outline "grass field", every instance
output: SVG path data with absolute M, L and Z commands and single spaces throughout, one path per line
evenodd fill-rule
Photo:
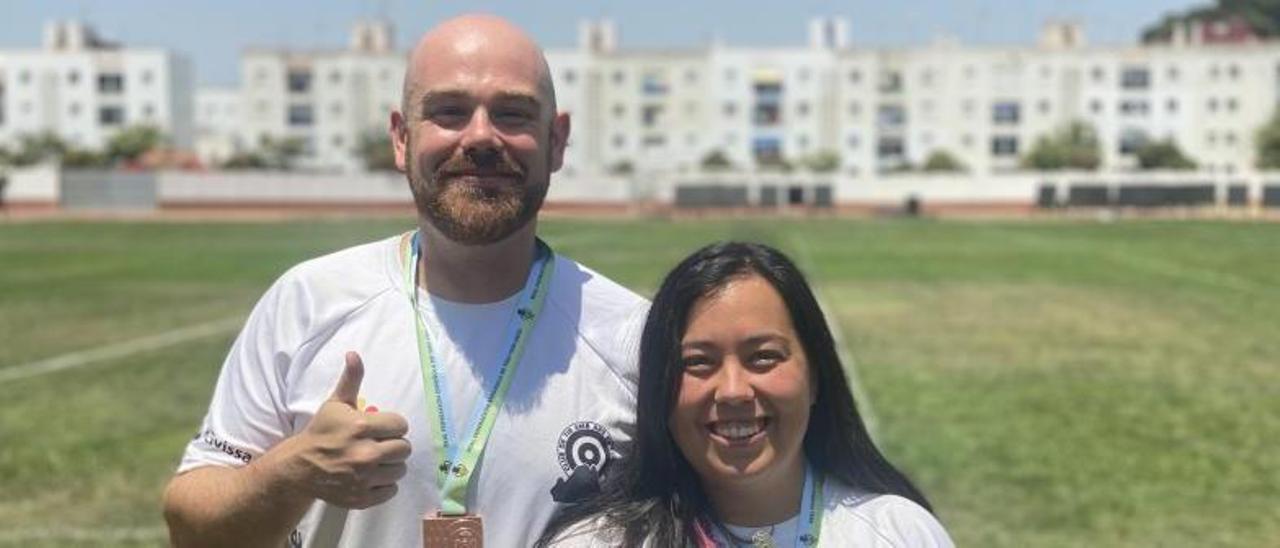
M 922 485 L 960 546 L 1280 546 L 1280 225 L 1214 222 L 1000 223 L 769 220 L 728 222 L 546 222 L 542 231 L 553 247 L 646 294 L 668 268 L 700 243 L 725 237 L 771 241 L 798 257 L 820 287 L 849 347 L 883 446 Z M 275 276 L 302 259 L 408 228 L 402 221 L 352 220 L 250 224 L 85 222 L 0 224 L 0 378 L 14 367 L 221 319 L 242 317 Z M 0 545 L 163 545 L 158 496 L 204 410 L 233 330 L 177 344 L 87 363 L 79 367 L 0 383 Z

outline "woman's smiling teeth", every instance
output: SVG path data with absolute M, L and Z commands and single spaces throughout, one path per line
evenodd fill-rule
M 725 420 L 712 422 L 709 426 L 712 433 L 718 436 L 734 441 L 749 439 L 765 429 L 767 422 L 766 418 L 749 420 Z

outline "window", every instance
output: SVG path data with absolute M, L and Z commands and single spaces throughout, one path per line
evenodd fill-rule
M 666 145 L 666 139 L 664 135 L 658 134 L 653 135 L 648 135 L 644 137 L 642 143 L 645 148 L 660 148 Z
M 798 80 L 802 82 L 806 82 L 809 80 L 811 73 L 808 68 L 800 68 L 797 72 L 797 76 Z
M 693 68 L 686 70 L 684 78 L 686 83 L 691 85 L 696 83 L 698 79 L 698 71 Z
M 24 85 L 29 83 L 31 79 L 31 74 L 29 70 L 24 70 L 19 73 L 18 78 L 19 83 Z
M 1121 73 L 1121 88 L 1128 89 L 1134 90 L 1139 89 L 1147 89 L 1150 85 L 1150 71 L 1145 67 L 1125 67 Z
M 99 109 L 99 123 L 104 126 L 119 126 L 124 124 L 125 118 L 123 108 L 118 106 L 108 106 Z
M 78 117 L 81 111 L 81 108 L 79 103 L 74 102 L 69 105 L 68 111 L 70 116 L 74 118 L 74 117 Z
M 1095 114 L 1101 114 L 1103 111 L 1103 105 L 1101 101 L 1097 99 L 1090 100 L 1090 111 Z
M 103 94 L 119 94 L 123 92 L 124 88 L 124 78 L 122 74 L 116 73 L 105 73 L 98 76 L 98 91 Z
M 342 103 L 338 102 L 333 102 L 330 106 L 330 112 L 332 116 L 337 117 L 341 115 L 343 111 L 343 107 Z
M 1018 124 L 1020 117 L 1020 108 L 1018 102 L 1006 101 L 993 104 L 992 115 L 992 121 L 996 124 Z
M 859 117 L 861 113 L 861 107 L 860 103 L 856 102 L 849 103 L 849 115 L 855 118 Z
M 625 73 L 621 71 L 615 71 L 612 75 L 612 80 L 614 84 L 619 85 L 625 82 Z
M 727 102 L 723 104 L 723 112 L 726 117 L 733 117 L 736 113 L 736 104 L 732 102 Z
M 903 126 L 906 122 L 906 113 L 903 107 L 895 105 L 882 105 L 878 108 L 877 115 L 877 123 L 883 128 L 894 128 Z
M 155 115 L 155 110 L 154 105 L 148 103 L 143 105 L 142 113 L 144 119 L 152 119 Z
M 765 126 L 772 126 L 780 124 L 782 119 L 781 114 L 781 109 L 777 103 L 758 103 L 755 108 L 753 120 L 756 125 Z
M 144 70 L 141 74 L 141 80 L 142 84 L 146 85 L 150 85 L 154 79 L 154 73 L 150 70 Z
M 1238 65 L 1233 64 L 1228 67 L 1227 72 L 1228 76 L 1231 80 L 1235 80 L 1239 78 L 1240 74 L 1240 70 Z
M 897 93 L 903 91 L 903 82 L 901 73 L 894 71 L 885 71 L 880 74 L 880 79 L 878 88 L 881 93 Z
M 67 75 L 67 80 L 70 85 L 74 86 L 78 84 L 80 80 L 80 74 L 78 70 L 74 70 L 69 71 Z
M 1042 99 L 1038 103 L 1037 107 L 1040 114 L 1045 115 L 1049 114 L 1050 110 L 1050 101 Z
M 576 80 L 576 71 L 569 69 L 562 72 L 562 79 L 564 83 L 572 85 Z
M 613 106 L 612 110 L 614 117 L 620 119 L 624 117 L 626 112 L 626 108 L 624 104 L 618 103 Z
M 342 73 L 336 70 L 335 70 L 330 73 L 329 78 L 329 82 L 333 85 L 337 85 L 341 83 L 342 79 Z
M 1149 111 L 1149 103 L 1145 100 L 1124 100 L 1120 102 L 1119 110 L 1122 115 L 1135 116 L 1143 117 L 1147 115 Z
M 858 149 L 860 142 L 859 136 L 852 134 L 847 136 L 846 140 L 846 144 L 849 149 Z
M 656 72 L 648 72 L 643 75 L 641 89 L 642 93 L 646 96 L 662 96 L 668 94 L 669 87 L 663 74 Z
M 313 110 L 311 105 L 307 104 L 297 104 L 288 106 L 287 121 L 288 126 L 309 126 L 313 124 Z
M 920 72 L 919 79 L 921 86 L 926 88 L 930 87 L 933 83 L 934 79 L 934 73 L 932 69 L 926 69 Z
M 664 109 L 662 105 L 647 105 L 643 107 L 642 114 L 642 122 L 645 127 L 651 128 L 656 126 L 660 123 Z
M 1238 107 L 1238 101 L 1234 98 L 1228 98 L 1226 101 L 1226 110 L 1229 112 L 1235 112 Z
M 879 158 L 897 158 L 905 155 L 905 144 L 902 138 L 898 137 L 883 137 L 879 139 L 877 146 L 877 154 Z
M 1166 108 L 1167 112 L 1172 113 L 1177 112 L 1178 108 L 1178 103 L 1176 99 L 1171 98 L 1166 100 Z
M 736 81 L 737 73 L 735 69 L 731 68 L 728 68 L 724 70 L 723 76 L 725 81 L 730 83 Z
M 310 71 L 290 71 L 287 76 L 287 88 L 290 93 L 306 93 L 310 91 L 311 85 L 312 75 Z
M 1176 82 L 1179 77 L 1179 72 L 1178 68 L 1174 66 L 1169 66 L 1166 71 L 1166 78 L 1171 82 Z
M 762 163 L 778 163 L 782 158 L 782 147 L 781 140 L 775 137 L 756 137 L 752 143 L 753 153 L 757 162 Z
M 1118 149 L 1120 154 L 1132 154 L 1145 145 L 1148 139 L 1146 133 L 1140 129 L 1130 128 L 1123 131 L 1120 137 Z
M 1236 141 L 1236 135 L 1232 132 L 1226 132 L 1223 137 L 1224 143 L 1229 146 L 1235 145 Z
M 810 108 L 808 102 L 801 102 L 796 105 L 796 112 L 798 117 L 802 118 L 806 117 L 809 113 Z
M 1091 76 L 1094 82 L 1102 82 L 1106 76 L 1104 68 L 1100 66 L 1094 66 L 1091 72 Z
M 612 143 L 615 149 L 620 149 L 624 147 L 626 143 L 625 135 L 621 134 L 614 134 L 612 138 Z
M 808 147 L 809 141 L 808 137 L 804 135 L 800 135 L 796 140 L 797 148 L 802 152 L 806 151 Z
M 332 148 L 341 148 L 344 144 L 344 139 L 342 135 L 334 134 L 336 135 L 332 135 L 330 140 Z
M 1207 102 L 1207 108 L 1209 112 L 1216 112 L 1218 108 L 1218 100 L 1215 98 L 1210 98 Z
M 848 76 L 849 82 L 854 85 L 861 83 L 862 75 L 860 71 L 855 69 L 849 71 Z
M 991 145 L 991 152 L 993 156 L 1001 157 L 1016 156 L 1018 153 L 1018 142 L 1017 137 L 1011 136 L 997 136 L 992 138 Z

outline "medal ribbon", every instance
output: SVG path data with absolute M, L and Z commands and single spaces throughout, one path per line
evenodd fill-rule
M 405 253 L 406 267 L 406 288 L 413 306 L 428 418 L 432 425 L 433 443 L 437 456 L 442 459 L 437 469 L 437 477 L 442 503 L 440 513 L 444 515 L 466 515 L 465 499 L 468 485 L 488 439 L 525 348 L 529 336 L 543 307 L 554 269 L 554 254 L 544 242 L 538 239 L 535 259 L 516 305 L 516 312 L 508 326 L 510 340 L 496 377 L 484 390 L 484 405 L 476 407 L 463 445 L 454 444 L 464 438 L 451 435 L 448 417 L 448 392 L 441 364 L 437 363 L 426 326 L 419 311 L 417 281 L 420 252 L 420 234 L 415 232 Z
M 811 465 L 806 464 L 806 472 L 802 494 L 801 507 L 798 519 L 796 534 L 793 545 L 798 548 L 810 548 L 818 545 L 819 537 L 825 504 L 823 499 L 824 477 L 815 473 Z M 720 545 L 708 532 L 699 526 L 696 530 L 699 534 L 696 544 L 708 548 L 715 548 Z M 733 546 L 734 543 L 726 541 L 724 545 Z

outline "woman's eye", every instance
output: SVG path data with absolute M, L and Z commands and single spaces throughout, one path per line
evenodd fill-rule
M 709 367 L 711 361 L 705 356 L 687 356 L 682 358 L 682 366 L 686 369 L 696 369 Z
M 785 357 L 781 352 L 773 351 L 760 351 L 752 355 L 750 362 L 754 367 L 769 367 L 777 364 L 785 359 Z

